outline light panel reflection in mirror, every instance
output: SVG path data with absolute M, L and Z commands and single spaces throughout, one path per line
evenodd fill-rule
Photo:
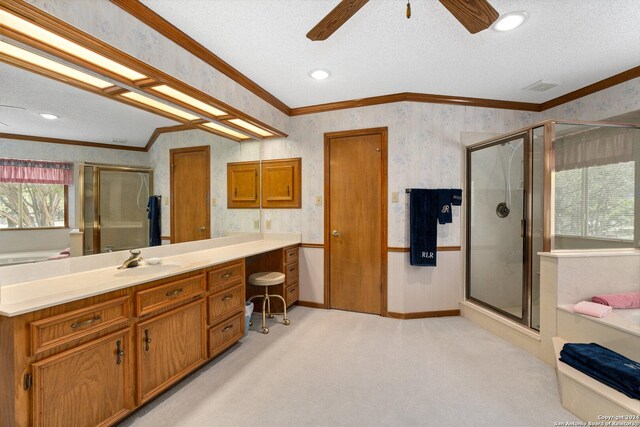
M 76 182 L 69 187 L 69 227 L 80 228 L 79 165 L 83 163 L 98 163 L 114 165 L 150 167 L 154 169 L 154 194 L 163 195 L 163 236 L 169 236 L 169 177 L 168 168 L 169 150 L 173 148 L 211 144 L 211 237 L 218 237 L 236 232 L 259 232 L 260 210 L 239 210 L 226 208 L 226 163 L 232 161 L 260 160 L 260 141 L 235 142 L 201 130 L 194 130 L 161 134 L 147 153 L 143 149 L 156 129 L 177 125 L 175 121 L 99 96 L 19 68 L 0 62 L 0 74 L 7 77 L 0 80 L 0 105 L 1 121 L 8 124 L 0 129 L 0 149 L 3 157 L 74 162 Z M 69 229 L 0 231 L 0 253 L 49 251 L 54 254 L 69 246 Z M 53 144 L 23 140 L 25 135 L 40 138 L 55 138 L 66 144 Z M 38 112 L 50 112 L 61 116 L 54 123 L 38 117 Z M 107 149 L 93 146 L 112 147 Z M 140 151 L 129 151 L 133 148 Z

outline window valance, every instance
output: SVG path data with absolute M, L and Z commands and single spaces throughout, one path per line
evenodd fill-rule
M 633 146 L 635 137 L 637 144 L 638 132 L 633 129 L 601 128 L 587 131 L 557 139 L 555 143 L 555 171 L 567 170 L 633 161 Z
M 68 185 L 72 184 L 73 180 L 73 163 L 65 162 L 43 161 L 16 159 L 4 158 L 0 158 L 0 182 L 15 183 L 59 184 Z

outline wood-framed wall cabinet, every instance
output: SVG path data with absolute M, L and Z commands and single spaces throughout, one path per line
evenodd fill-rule
M 266 160 L 261 162 L 262 196 L 262 208 L 301 208 L 301 158 L 292 158 L 288 159 L 284 159 Z
M 297 158 L 257 161 L 227 163 L 227 208 L 301 208 L 301 172 L 302 158 Z
M 236 162 L 227 164 L 227 208 L 260 208 L 260 161 L 252 161 L 250 162 Z

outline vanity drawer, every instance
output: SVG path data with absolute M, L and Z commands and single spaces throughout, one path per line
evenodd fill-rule
M 136 292 L 136 316 L 143 316 L 150 313 L 203 295 L 205 290 L 205 278 L 204 273 L 196 276 L 172 282 L 145 290 Z
M 285 298 L 287 306 L 287 307 L 299 300 L 299 287 L 298 283 L 296 283 L 286 287 L 285 292 Z
M 225 285 L 240 281 L 244 281 L 244 262 L 241 260 L 228 263 L 218 267 L 209 273 L 209 289 L 214 292 L 220 291 L 226 287 Z
M 209 317 L 209 324 L 215 323 L 223 319 L 227 316 L 242 309 L 244 306 L 244 287 L 241 283 L 229 289 L 219 292 L 208 297 Z
M 110 327 L 128 322 L 130 315 L 130 300 L 128 296 L 124 296 L 115 299 L 51 317 L 35 321 L 30 323 L 31 335 L 31 354 L 37 354 L 55 347 L 64 344 L 95 334 Z
M 290 264 L 285 266 L 286 284 L 286 285 L 290 285 L 294 283 L 297 283 L 299 278 L 299 266 L 297 262 L 296 263 Z
M 294 262 L 298 261 L 298 247 L 290 247 L 292 248 L 288 248 L 284 249 L 284 263 L 285 265 Z
M 211 358 L 218 354 L 238 340 L 244 335 L 244 326 L 245 324 L 244 313 L 240 313 L 224 321 L 209 329 L 209 358 Z

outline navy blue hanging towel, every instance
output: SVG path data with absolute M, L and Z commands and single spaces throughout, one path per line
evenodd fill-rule
M 451 204 L 454 206 L 461 206 L 462 202 L 462 190 L 460 189 L 451 189 Z
M 147 207 L 149 223 L 149 246 L 157 246 L 161 245 L 161 196 L 150 196 Z
M 437 236 L 438 198 L 438 190 L 416 189 L 410 190 L 410 264 L 416 266 L 436 266 Z
M 451 189 L 438 189 L 438 223 L 443 224 L 452 223 L 451 198 Z
M 640 399 L 640 363 L 595 343 L 566 343 L 560 353 L 560 360 L 591 377 L 611 387 L 632 398 Z

